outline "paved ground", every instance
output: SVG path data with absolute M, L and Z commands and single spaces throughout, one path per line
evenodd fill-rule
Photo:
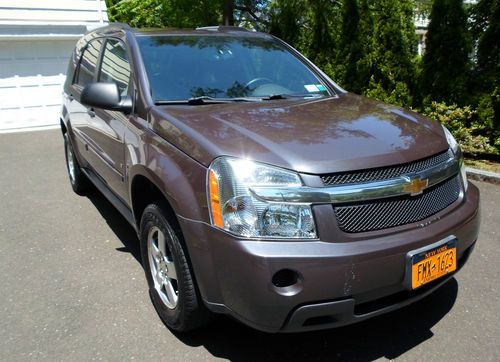
M 57 130 L 0 135 L 0 360 L 7 361 L 34 359 L 59 360 L 122 359 L 184 361 L 224 359 L 257 361 L 268 360 L 369 360 L 380 359 L 419 360 L 500 361 L 500 290 L 498 279 L 500 272 L 500 236 L 498 227 L 500 220 L 500 186 L 477 182 L 482 194 L 483 223 L 479 243 L 469 262 L 458 275 L 437 292 L 418 303 L 397 312 L 356 325 L 334 330 L 296 335 L 268 335 L 251 330 L 225 318 L 221 318 L 209 327 L 190 336 L 176 336 L 161 324 L 150 302 L 138 255 L 137 240 L 132 230 L 104 198 L 96 193 L 87 198 L 74 195 L 70 189 L 64 166 L 62 140 Z

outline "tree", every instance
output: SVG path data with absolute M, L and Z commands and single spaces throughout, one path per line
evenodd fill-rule
M 342 86 L 351 91 L 359 94 L 363 88 L 363 83 L 358 70 L 359 63 L 362 57 L 363 48 L 360 37 L 360 13 L 357 0 L 343 0 L 341 9 L 342 15 L 339 44 L 336 61 L 336 70 L 337 80 Z
M 492 0 L 488 1 L 482 0 L 478 5 L 482 11 L 484 22 L 484 30 L 479 37 L 477 49 L 477 63 L 478 77 L 480 80 L 480 86 L 483 92 L 487 93 L 482 100 L 482 104 L 485 113 L 490 115 L 491 126 L 495 128 L 497 133 L 497 141 L 500 147 L 500 0 Z M 483 119 L 484 123 L 488 123 L 488 119 Z M 487 5 L 490 5 L 489 12 Z
M 373 41 L 374 45 L 370 59 L 373 65 L 369 88 L 364 94 L 395 104 L 405 106 L 411 106 L 413 102 L 412 94 L 415 90 L 415 76 L 416 72 L 414 60 L 416 55 L 416 36 L 413 21 L 413 0 L 376 0 L 373 9 L 375 23 L 373 27 Z
M 106 0 L 110 21 L 126 22 L 134 27 L 193 27 L 215 25 L 233 25 L 246 24 L 258 30 L 267 31 L 269 26 L 267 11 L 272 0 L 220 0 L 216 1 L 210 0 Z
M 229 26 L 233 26 L 234 24 L 234 5 L 235 5 L 233 0 L 223 0 L 223 25 Z
M 373 30 L 375 26 L 375 22 L 373 13 L 369 6 L 370 0 L 359 0 L 359 39 L 361 46 L 361 57 L 357 63 L 356 69 L 357 73 L 356 78 L 358 83 L 354 84 L 354 88 L 360 92 L 368 88 L 371 75 L 373 71 L 374 63 L 373 56 L 375 45 L 374 46 Z
M 471 35 L 475 43 L 476 43 L 488 26 L 490 17 L 495 6 L 494 4 L 498 0 L 480 0 L 477 4 L 469 8 L 469 15 L 470 29 Z
M 310 37 L 306 53 L 312 61 L 329 73 L 334 73 L 334 66 L 333 62 L 335 58 L 336 47 L 334 34 L 338 20 L 338 4 L 329 0 L 308 0 L 309 13 L 309 17 L 308 21 Z
M 274 0 L 269 7 L 269 32 L 287 42 L 293 46 L 298 47 L 299 39 L 303 30 L 304 19 L 303 19 L 306 8 L 304 0 Z
M 249 26 L 259 31 L 268 31 L 270 26 L 269 17 L 269 9 L 274 0 L 235 0 L 234 11 L 235 23 L 242 25 Z M 224 0 L 227 1 L 231 0 Z
M 180 28 L 185 27 L 191 28 L 195 27 L 220 24 L 222 19 L 222 4 L 209 0 L 123 0 L 119 1 L 113 0 L 107 0 L 108 12 L 111 21 L 115 21 L 127 23 L 133 27 L 176 27 Z
M 471 45 L 467 27 L 467 18 L 462 0 L 435 0 L 431 12 L 426 43 L 426 52 L 423 57 L 422 64 L 422 77 L 421 82 L 423 94 L 432 100 L 440 102 L 464 104 L 467 98 L 466 86 L 470 69 L 469 55 L 471 51 Z
M 488 1 L 483 1 L 481 3 L 490 2 L 491 6 L 484 31 L 479 38 L 477 53 L 477 61 L 479 70 L 483 73 L 484 77 L 489 79 L 493 84 L 496 80 L 497 84 L 500 79 L 500 0 Z

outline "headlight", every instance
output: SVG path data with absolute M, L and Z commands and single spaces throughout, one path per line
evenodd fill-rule
M 302 183 L 298 174 L 293 172 L 247 160 L 225 157 L 220 157 L 213 162 L 208 171 L 208 187 L 210 211 L 212 224 L 220 228 L 240 236 L 249 237 L 294 238 L 316 238 L 315 226 L 310 205 L 263 202 L 254 198 L 249 191 L 251 186 L 266 187 L 301 186 Z
M 466 172 L 466 168 L 463 156 L 461 156 L 459 160 L 460 164 L 460 168 L 461 176 L 464 188 L 464 191 L 467 191 L 468 186 L 468 182 Z
M 468 185 L 468 183 L 466 173 L 466 169 L 464 159 L 462 152 L 458 143 L 454 137 L 448 129 L 444 126 L 442 126 L 448 143 L 454 154 L 459 160 L 461 176 L 464 187 L 464 191 L 467 191 Z
M 454 137 L 448 129 L 443 125 L 443 129 L 448 143 L 454 154 L 457 154 L 460 148 L 458 143 Z

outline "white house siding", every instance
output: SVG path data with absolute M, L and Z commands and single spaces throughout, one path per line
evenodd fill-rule
M 58 124 L 61 104 L 61 93 L 70 54 L 77 40 L 88 30 L 104 25 L 108 22 L 104 0 L 0 0 L 0 131 L 29 127 L 37 127 Z

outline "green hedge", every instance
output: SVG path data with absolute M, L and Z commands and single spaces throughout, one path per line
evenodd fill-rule
M 432 102 L 423 109 L 422 113 L 427 116 L 438 121 L 448 128 L 457 140 L 466 154 L 473 156 L 495 155 L 499 154 L 498 146 L 500 146 L 499 137 L 496 138 L 496 142 L 492 142 L 485 134 L 491 133 L 491 129 L 484 125 L 478 116 L 478 111 L 473 109 L 469 106 L 459 107 L 456 105 L 447 105 L 444 103 Z M 497 148 L 492 144 L 497 143 Z

